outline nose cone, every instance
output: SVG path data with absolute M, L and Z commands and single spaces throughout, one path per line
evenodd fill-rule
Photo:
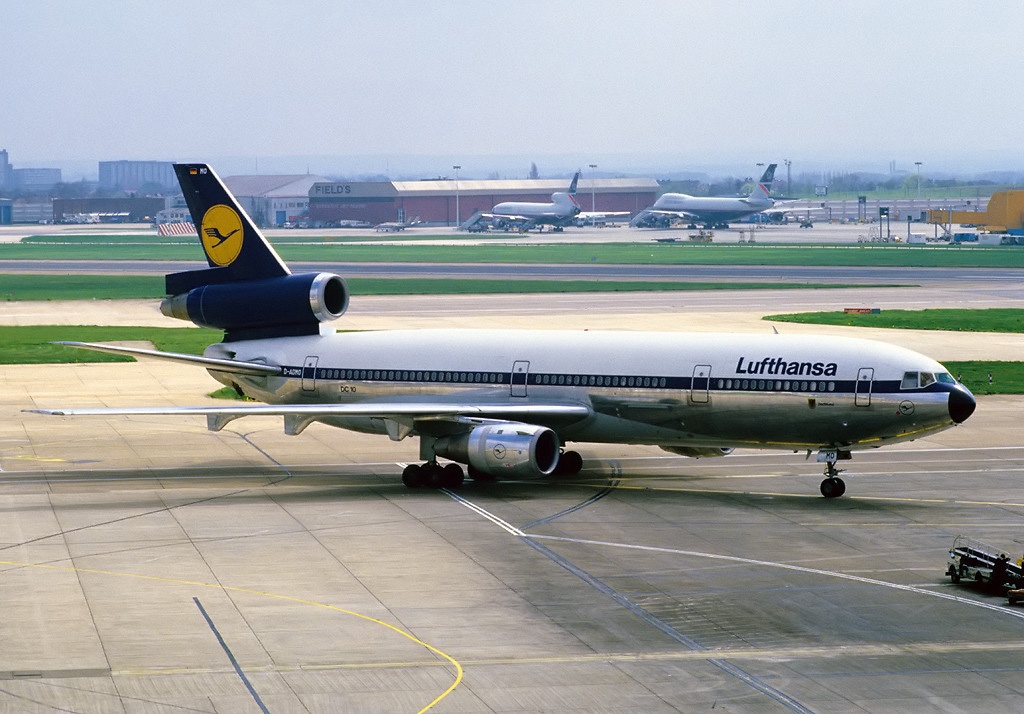
M 950 391 L 948 401 L 948 409 L 951 419 L 958 424 L 963 422 L 972 415 L 976 407 L 976 401 L 971 392 L 961 385 L 958 385 Z

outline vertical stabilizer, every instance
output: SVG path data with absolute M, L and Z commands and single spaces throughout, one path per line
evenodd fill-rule
M 760 202 L 771 202 L 770 196 L 771 188 L 777 164 L 773 163 L 767 167 L 749 196 L 749 200 Z
M 167 294 L 179 294 L 199 285 L 257 279 L 274 278 L 289 275 L 290 271 L 214 171 L 207 164 L 175 164 L 174 169 L 200 239 L 210 269 L 167 275 Z
M 569 196 L 575 196 L 577 189 L 578 182 L 582 172 L 578 170 L 575 174 L 570 185 L 568 192 Z

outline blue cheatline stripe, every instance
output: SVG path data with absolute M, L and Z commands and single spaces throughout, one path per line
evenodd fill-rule
M 434 383 L 464 385 L 509 386 L 513 379 L 513 373 L 472 370 L 442 370 L 338 368 L 318 366 L 314 371 L 304 366 L 282 366 L 283 375 L 321 381 L 365 382 Z M 750 392 L 839 395 L 852 394 L 858 391 L 858 381 L 825 376 L 800 375 L 742 374 L 729 376 L 710 375 L 705 388 L 701 377 L 699 388 L 713 393 Z M 568 386 L 629 389 L 647 389 L 677 391 L 688 391 L 694 389 L 694 378 L 687 376 L 676 376 L 613 374 L 608 375 L 531 372 L 527 378 L 527 386 Z M 871 392 L 876 395 L 906 396 L 927 392 L 949 390 L 933 385 L 926 388 L 906 390 L 901 389 L 899 380 L 884 380 L 876 379 L 871 381 Z
M 197 597 L 192 598 L 224 651 L 227 655 L 234 669 L 250 693 L 256 703 L 264 714 L 269 714 L 269 711 L 244 673 L 236 659 L 208 614 Z

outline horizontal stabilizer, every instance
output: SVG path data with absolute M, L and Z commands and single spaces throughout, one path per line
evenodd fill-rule
M 133 357 L 142 357 L 189 364 L 217 371 L 254 376 L 272 376 L 281 374 L 281 368 L 276 366 L 234 360 L 213 358 L 190 354 L 166 352 L 106 344 L 66 341 L 60 341 L 53 344 Z

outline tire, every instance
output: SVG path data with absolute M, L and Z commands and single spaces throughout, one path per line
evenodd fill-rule
M 403 484 L 409 488 L 420 488 L 423 484 L 423 468 L 416 464 L 409 464 L 403 471 L 402 478 Z
M 457 489 L 463 485 L 464 477 L 463 470 L 458 464 L 450 463 L 445 466 L 442 470 L 441 476 L 442 488 Z

